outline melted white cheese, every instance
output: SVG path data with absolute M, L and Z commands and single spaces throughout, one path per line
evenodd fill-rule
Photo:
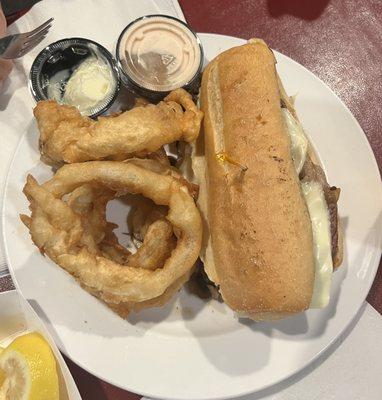
M 299 175 L 305 162 L 307 153 L 308 145 L 308 140 L 305 135 L 302 127 L 299 121 L 296 120 L 287 108 L 282 108 L 282 114 L 290 136 L 291 142 L 291 149 L 292 157 L 296 170 Z
M 321 185 L 317 182 L 307 182 L 301 184 L 302 191 L 305 197 L 312 225 L 315 262 L 316 265 L 314 287 L 310 308 L 323 308 L 328 304 L 330 296 L 330 290 L 333 267 L 331 251 L 331 242 L 330 223 L 328 210 L 323 191 Z
M 196 150 L 197 145 L 201 146 L 201 141 L 205 139 L 200 135 L 196 143 L 191 143 L 191 153 L 186 154 L 184 164 L 185 166 L 182 172 L 188 180 L 199 185 L 199 194 L 197 204 L 203 220 L 203 235 L 202 246 L 200 254 L 200 258 L 203 262 L 205 271 L 210 280 L 218 284 L 218 279 L 214 259 L 211 240 L 208 223 L 207 178 L 206 162 L 204 154 Z
M 330 290 L 333 268 L 331 250 L 331 243 L 330 222 L 327 204 L 324 195 L 321 185 L 317 182 L 310 182 L 306 183 L 302 183 L 301 188 L 305 198 L 309 213 L 312 225 L 315 263 L 315 276 L 313 293 L 310 308 L 323 308 L 328 304 L 330 296 Z M 297 174 L 300 173 L 306 159 L 308 147 L 308 142 L 301 125 L 286 108 L 281 108 L 291 141 L 291 152 Z

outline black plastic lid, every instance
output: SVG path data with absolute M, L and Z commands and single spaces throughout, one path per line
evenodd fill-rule
M 66 71 L 62 79 L 62 88 L 64 88 L 71 75 L 82 61 L 92 55 L 102 59 L 110 68 L 111 73 L 115 81 L 115 86 L 113 91 L 95 106 L 90 109 L 89 116 L 94 117 L 99 115 L 106 111 L 116 99 L 120 88 L 120 75 L 116 62 L 110 52 L 105 48 L 99 44 L 91 40 L 83 38 L 70 38 L 60 40 L 49 45 L 43 50 L 38 55 L 34 61 L 30 70 L 29 83 L 30 90 L 36 101 L 45 100 L 50 99 L 48 88 L 50 84 L 50 80 L 53 76 L 61 71 Z M 62 89 L 62 94 L 64 93 L 64 89 Z

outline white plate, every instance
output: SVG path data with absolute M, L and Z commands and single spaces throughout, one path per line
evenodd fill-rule
M 340 213 L 345 232 L 345 257 L 343 265 L 334 275 L 331 303 L 325 310 L 312 310 L 284 321 L 269 323 L 239 322 L 228 308 L 217 302 L 206 303 L 183 292 L 176 301 L 162 309 L 152 309 L 133 316 L 128 322 L 121 319 L 80 288 L 67 273 L 42 256 L 32 244 L 27 230 L 17 217 L 20 212 L 28 212 L 28 205 L 22 193 L 26 175 L 29 171 L 40 181 L 49 177 L 50 169 L 39 162 L 37 131 L 31 114 L 25 117 L 31 120 L 30 126 L 20 143 L 10 170 L 5 196 L 3 225 L 8 262 L 14 279 L 25 297 L 32 300 L 40 316 L 44 319 L 62 351 L 83 368 L 103 379 L 122 388 L 149 396 L 170 399 L 213 399 L 234 397 L 263 389 L 301 370 L 327 348 L 344 330 L 356 313 L 367 294 L 376 272 L 380 255 L 382 194 L 380 176 L 373 154 L 362 130 L 347 108 L 329 88 L 303 67 L 287 57 L 276 52 L 279 72 L 288 92 L 297 95 L 296 106 L 303 124 L 322 161 L 330 182 L 341 187 Z M 201 34 L 207 58 L 211 59 L 221 51 L 244 42 L 242 39 L 208 34 Z M 114 202 L 110 209 L 112 220 L 123 221 L 127 211 L 121 203 Z

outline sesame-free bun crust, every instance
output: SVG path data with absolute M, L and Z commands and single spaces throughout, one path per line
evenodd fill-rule
M 205 190 L 206 205 L 202 209 L 208 237 L 209 256 L 204 259 L 207 274 L 219 287 L 224 301 L 238 313 L 256 320 L 281 318 L 308 309 L 311 300 L 314 280 L 314 266 L 312 230 L 308 212 L 291 156 L 290 141 L 282 116 L 280 105 L 281 94 L 273 54 L 262 40 L 253 40 L 246 44 L 226 51 L 209 63 L 203 74 L 201 90 L 201 108 L 204 113 L 205 181 L 199 190 Z M 229 158 L 225 161 L 215 156 L 222 153 Z M 228 161 L 228 159 L 242 165 L 241 167 Z

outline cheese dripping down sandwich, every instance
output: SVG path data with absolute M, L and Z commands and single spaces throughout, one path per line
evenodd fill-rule
M 262 40 L 252 39 L 247 44 L 227 50 L 210 62 L 203 73 L 199 105 L 205 114 L 203 131 L 192 151 L 192 169 L 195 181 L 200 185 L 199 204 L 204 220 L 204 244 L 201 256 L 208 278 L 217 286 L 224 301 L 240 315 L 257 320 L 282 318 L 312 308 L 325 307 L 329 301 L 332 271 L 342 262 L 342 245 L 337 208 L 339 188 L 330 187 L 299 122 L 291 100 L 286 94 L 276 70 L 276 61 L 272 52 Z

